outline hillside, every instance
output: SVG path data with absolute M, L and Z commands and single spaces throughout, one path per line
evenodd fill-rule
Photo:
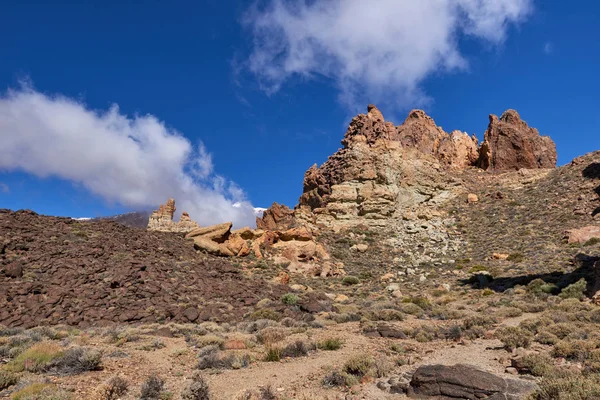
M 352 120 L 339 150 L 322 165 L 307 169 L 301 198 L 293 209 L 275 203 L 257 221 L 257 229 L 231 230 L 231 223 L 199 228 L 185 212 L 180 222 L 173 222 L 175 203 L 172 199 L 149 217 L 148 231 L 105 220 L 79 221 L 37 215 L 30 211 L 0 210 L 0 325 L 0 396 L 11 397 L 39 382 L 50 395 L 35 399 L 384 399 L 399 398 L 587 400 L 600 398 L 600 185 L 600 152 L 592 152 L 556 169 L 555 143 L 524 122 L 514 109 L 492 117 L 482 143 L 462 132 L 445 133 L 426 113 L 415 109 L 399 127 L 389 123 L 373 105 Z

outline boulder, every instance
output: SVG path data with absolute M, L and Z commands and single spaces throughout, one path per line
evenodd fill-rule
M 232 226 L 231 222 L 224 223 L 195 229 L 187 234 L 185 238 L 193 238 L 200 237 L 204 239 L 211 240 L 216 242 L 221 243 L 225 242 L 228 238 L 231 232 L 230 231 Z
M 293 240 L 304 241 L 308 241 L 312 240 L 313 236 L 311 232 L 305 227 L 301 227 L 297 228 L 292 228 L 280 233 L 279 234 L 279 239 L 283 241 L 289 241 Z
M 479 201 L 478 196 L 476 194 L 470 193 L 467 197 L 467 203 L 475 203 Z
M 257 217 L 256 220 L 257 229 L 268 230 L 285 230 L 291 228 L 294 224 L 294 211 L 288 207 L 274 202 L 268 209 L 264 211 L 262 217 Z
M 500 400 L 516 400 L 524 398 L 536 389 L 535 383 L 523 380 L 503 378 L 485 371 L 480 370 L 472 366 L 459 364 L 454 366 L 436 365 L 427 365 L 419 367 L 412 376 L 408 393 L 409 397 L 416 398 L 429 398 L 460 399 L 477 400 L 481 399 Z
M 236 255 L 224 244 L 215 242 L 209 239 L 202 237 L 193 238 L 194 243 L 194 247 L 198 250 L 211 254 L 218 256 L 230 257 Z
M 515 110 L 508 110 L 499 118 L 493 114 L 489 116 L 489 124 L 484 136 L 484 140 L 480 148 L 478 164 L 481 168 L 488 170 L 511 170 L 545 168 L 555 168 L 557 160 L 556 145 L 549 137 L 540 135 L 537 129 L 529 127 Z
M 587 226 L 582 228 L 576 229 L 567 230 L 565 235 L 569 243 L 578 243 L 582 244 L 588 241 L 593 238 L 600 239 L 600 226 Z

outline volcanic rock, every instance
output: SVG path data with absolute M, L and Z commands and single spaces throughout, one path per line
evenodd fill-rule
M 555 168 L 557 160 L 556 145 L 549 137 L 540 135 L 537 129 L 529 127 L 515 110 L 506 110 L 499 119 L 496 115 L 489 115 L 489 124 L 484 136 L 484 140 L 480 149 L 479 167 L 488 170 L 517 170 L 523 168 L 529 169 L 544 168 Z
M 0 257 L 0 271 L 14 270 L 11 264 L 18 260 L 22 273 L 0 273 L 0 324 L 7 326 L 26 326 L 65 324 L 79 326 L 102 325 L 136 321 L 145 323 L 164 322 L 187 322 L 195 318 L 195 314 L 186 308 L 196 308 L 201 318 L 223 321 L 238 320 L 263 298 L 277 300 L 289 290 L 256 277 L 249 279 L 223 259 L 201 256 L 180 235 L 129 228 L 112 221 L 75 221 L 69 218 L 46 217 L 24 211 L 14 212 L 0 212 L 0 242 L 6 244 Z M 211 307 L 212 303 L 228 306 L 224 308 Z
M 192 221 L 188 213 L 183 212 L 179 222 L 174 222 L 173 217 L 176 210 L 175 204 L 175 200 L 171 198 L 164 205 L 160 205 L 158 210 L 154 211 L 149 217 L 147 229 L 151 231 L 187 233 L 199 227 L 196 222 Z
M 263 212 L 263 217 L 257 217 L 256 220 L 257 229 L 268 230 L 285 230 L 291 228 L 294 224 L 294 212 L 286 206 L 274 202 L 268 209 Z
M 418 398 L 439 398 L 475 400 L 484 399 L 497 399 L 516 400 L 521 399 L 535 390 L 537 386 L 531 382 L 515 379 L 506 379 L 467 365 L 458 364 L 453 366 L 435 365 L 427 365 L 419 367 L 412 377 L 408 391 L 409 397 Z

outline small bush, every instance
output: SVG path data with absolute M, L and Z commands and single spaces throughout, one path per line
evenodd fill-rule
M 33 372 L 42 372 L 47 370 L 51 366 L 53 361 L 60 357 L 62 353 L 60 348 L 57 344 L 49 342 L 44 342 L 35 344 L 17 356 L 14 360 L 7 364 L 6 369 L 13 372 L 20 372 L 24 371 Z
M 535 279 L 528 284 L 526 290 L 530 293 L 538 297 L 546 297 L 549 295 L 554 294 L 558 292 L 558 288 L 555 284 L 547 283 L 541 279 L 537 278 L 539 279 Z
M 16 375 L 7 371 L 4 371 L 0 370 L 0 391 L 4 390 L 5 389 L 18 383 L 20 378 Z
M 528 370 L 531 375 L 539 377 L 550 376 L 554 371 L 554 366 L 552 358 L 547 355 L 541 354 L 531 354 L 523 357 L 521 360 L 522 365 Z
M 251 321 L 266 320 L 278 321 L 282 318 L 281 314 L 273 310 L 265 308 L 254 312 L 250 314 L 249 318 Z
M 199 359 L 196 368 L 201 370 L 212 369 L 239 369 L 247 367 L 250 363 L 250 356 L 246 354 L 242 355 L 233 354 L 227 355 L 222 355 L 220 352 L 218 347 L 214 346 L 204 348 L 199 354 Z
M 329 351 L 333 351 L 337 350 L 341 348 L 343 344 L 343 341 L 339 338 L 327 338 L 317 343 L 317 347 L 322 350 Z
M 559 296 L 564 299 L 572 298 L 582 300 L 585 298 L 585 292 L 587 284 L 586 280 L 582 278 L 575 283 L 568 286 L 562 290 Z
M 150 375 L 142 385 L 141 389 L 140 400 L 160 400 L 164 390 L 165 381 L 161 378 L 155 375 Z
M 401 303 L 399 307 L 401 311 L 407 314 L 412 315 L 419 317 L 425 314 L 425 311 L 420 307 L 416 304 L 412 303 Z
M 281 360 L 281 349 L 277 347 L 269 347 L 267 350 L 264 360 L 264 361 L 269 362 L 277 362 Z
M 521 309 L 514 307 L 504 307 L 497 312 L 498 315 L 503 318 L 514 318 L 523 315 L 523 311 Z
M 402 321 L 406 318 L 403 313 L 397 310 L 393 309 L 382 309 L 380 310 L 374 310 L 370 312 L 369 316 L 371 320 L 376 321 Z
M 486 315 L 477 315 L 468 317 L 463 320 L 463 329 L 467 330 L 475 326 L 484 328 L 485 329 L 489 329 L 496 325 L 498 321 L 492 316 Z
M 462 329 L 459 325 L 454 325 L 446 329 L 446 331 L 445 336 L 447 340 L 459 341 L 462 337 L 463 334 Z
M 535 341 L 541 344 L 550 345 L 554 345 L 554 344 L 558 343 L 559 339 L 557 336 L 549 332 L 545 331 L 540 331 L 535 337 Z
M 600 398 L 600 374 L 582 375 L 576 372 L 562 371 L 546 378 L 541 381 L 539 390 L 534 393 L 531 397 L 532 400 L 592 400 Z
M 562 357 L 569 360 L 584 361 L 588 359 L 595 348 L 595 344 L 589 341 L 585 340 L 575 340 L 571 341 L 563 340 L 558 343 L 553 347 L 552 352 L 552 357 Z
M 295 305 L 298 303 L 299 299 L 297 295 L 293 293 L 285 293 L 287 294 L 283 295 L 281 299 L 284 304 L 289 305 Z
M 300 340 L 293 343 L 288 345 L 282 349 L 280 356 L 286 358 L 286 357 L 293 358 L 300 357 L 308 355 L 309 351 L 312 351 L 316 349 L 316 346 L 312 343 L 306 343 Z
M 260 331 L 256 334 L 256 338 L 259 343 L 269 345 L 283 340 L 287 335 L 287 333 L 285 329 L 274 327 L 269 327 Z
M 402 303 L 411 303 L 416 305 L 422 309 L 423 310 L 429 310 L 433 307 L 432 306 L 431 302 L 426 297 L 418 296 L 416 297 L 409 297 L 402 299 Z
M 496 330 L 496 336 L 504 345 L 507 350 L 513 350 L 516 348 L 522 347 L 527 348 L 530 344 L 533 337 L 531 333 L 528 331 L 518 327 L 506 327 Z
M 521 253 L 512 253 L 507 257 L 507 261 L 518 263 L 522 262 L 524 259 L 524 255 Z
M 100 400 L 118 400 L 128 392 L 128 383 L 122 377 L 115 376 L 102 385 L 98 388 L 98 392 L 99 396 L 97 398 Z
M 324 377 L 322 382 L 323 386 L 328 387 L 351 386 L 357 382 L 357 380 L 355 377 L 351 376 L 346 373 L 338 371 L 333 371 Z
M 225 341 L 225 339 L 219 336 L 209 334 L 204 336 L 195 337 L 195 345 L 199 348 L 201 348 L 209 346 L 217 346 L 221 348 L 223 345 Z
M 470 273 L 475 273 L 487 271 L 488 269 L 487 267 L 480 265 L 476 265 L 472 267 L 469 270 Z
M 181 396 L 182 400 L 209 400 L 211 396 L 208 385 L 204 379 L 201 375 L 197 373 L 192 377 L 192 381 L 189 386 L 184 389 Z
M 11 398 L 13 400 L 69 400 L 73 397 L 71 394 L 51 384 L 38 383 L 34 383 L 14 393 Z
M 346 286 L 349 286 L 358 284 L 360 282 L 359 277 L 347 275 L 349 276 L 345 276 L 342 280 L 342 284 Z
M 99 351 L 89 349 L 81 347 L 75 347 L 67 350 L 59 357 L 52 362 L 52 370 L 53 370 L 61 374 L 72 375 L 79 374 L 88 371 L 93 371 L 102 369 L 101 363 L 102 355 Z
M 597 237 L 593 237 L 591 238 L 582 245 L 584 246 L 591 246 L 600 243 L 600 238 Z
M 370 374 L 371 370 L 374 366 L 374 361 L 369 355 L 363 354 L 354 357 L 350 359 L 344 364 L 343 371 L 353 376 L 362 377 Z

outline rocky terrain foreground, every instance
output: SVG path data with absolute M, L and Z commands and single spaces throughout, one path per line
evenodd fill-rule
M 293 209 L 275 203 L 252 228 L 235 229 L 228 223 L 202 228 L 185 213 L 175 222 L 175 201 L 170 200 L 149 216 L 147 229 L 132 228 L 111 220 L 80 221 L 38 215 L 31 211 L 0 210 L 0 397 L 15 399 L 187 399 L 561 399 L 575 400 L 600 399 L 600 152 L 590 153 L 556 169 L 556 146 L 511 109 L 498 117 L 490 116 L 483 143 L 461 131 L 447 133 L 422 111 L 414 109 L 399 127 L 391 123 L 374 106 L 352 120 L 342 142 L 342 148 L 321 165 L 306 171 L 301 198 Z

